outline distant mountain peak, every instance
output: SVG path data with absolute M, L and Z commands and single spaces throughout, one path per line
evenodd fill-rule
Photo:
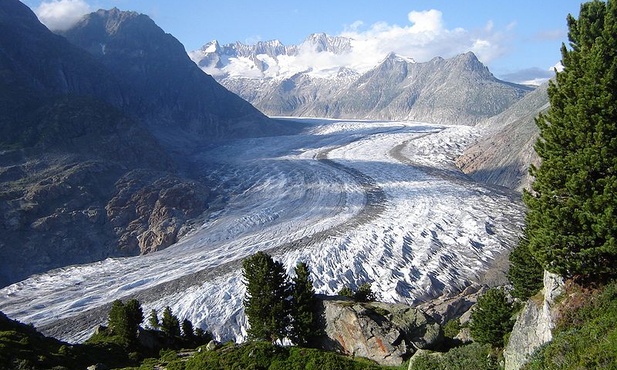
M 393 52 L 389 52 L 382 62 L 383 63 L 387 61 L 401 62 L 408 63 L 416 63 L 416 62 L 413 58 L 400 55 Z

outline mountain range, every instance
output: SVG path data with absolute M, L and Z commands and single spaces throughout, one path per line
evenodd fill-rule
M 215 40 L 190 53 L 192 59 L 206 72 L 211 74 L 223 85 L 248 101 L 268 115 L 366 119 L 413 120 L 444 124 L 459 124 L 472 125 L 502 112 L 529 92 L 532 88 L 499 80 L 470 52 L 448 59 L 438 57 L 423 63 L 417 63 L 412 58 L 389 53 L 376 65 L 368 67 L 358 63 L 353 55 L 353 40 L 342 37 L 332 37 L 325 34 L 313 34 L 299 45 L 285 46 L 277 40 L 248 45 L 240 43 L 221 45 Z

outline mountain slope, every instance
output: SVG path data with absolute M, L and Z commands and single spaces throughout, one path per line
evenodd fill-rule
M 195 141 L 243 136 L 260 136 L 266 134 L 276 134 L 281 126 L 270 120 L 245 101 L 221 86 L 209 76 L 200 71 L 188 57 L 181 43 L 158 27 L 151 19 L 142 14 L 114 9 L 96 11 L 62 34 L 72 43 L 86 50 L 104 65 L 116 76 L 127 96 L 127 109 L 141 119 L 158 138 L 165 143 Z
M 539 113 L 547 109 L 549 105 L 547 91 L 548 83 L 545 83 L 503 112 L 478 125 L 486 134 L 474 145 L 468 148 L 457 160 L 457 165 L 466 173 L 476 180 L 506 187 L 519 191 L 530 186 L 531 179 L 528 170 L 530 164 L 538 164 L 539 160 L 533 147 L 539 132 L 534 120 Z

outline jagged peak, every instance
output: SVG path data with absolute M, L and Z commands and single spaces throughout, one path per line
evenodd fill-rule
M 389 62 L 395 62 L 414 63 L 415 65 L 416 61 L 413 58 L 409 57 L 403 56 L 394 52 L 391 52 L 387 54 L 387 56 L 382 60 L 381 64 Z
M 351 49 L 351 39 L 346 37 L 338 36 L 331 36 L 327 34 L 322 32 L 323 33 L 314 33 L 310 35 L 304 40 L 300 46 L 308 46 L 315 49 L 315 51 L 320 52 L 328 51 L 339 54 L 350 51 Z

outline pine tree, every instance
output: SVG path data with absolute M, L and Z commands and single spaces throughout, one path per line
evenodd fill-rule
M 504 336 L 510 332 L 514 324 L 512 317 L 513 313 L 513 305 L 508 302 L 506 295 L 503 290 L 496 288 L 491 288 L 485 294 L 478 298 L 477 303 L 472 312 L 470 323 L 470 331 L 472 336 L 475 341 L 481 344 L 490 344 L 494 347 L 501 348 L 504 346 Z
M 556 74 L 556 81 L 551 83 L 548 90 L 550 109 L 536 120 L 541 134 L 534 148 L 542 161 L 539 168 L 532 167 L 531 173 L 535 178 L 531 191 L 523 196 L 529 211 L 525 220 L 530 250 L 543 267 L 567 277 L 578 276 L 595 278 L 615 273 L 617 248 L 617 1 L 593 1 L 582 4 L 578 20 L 568 15 L 570 49 L 563 45 L 561 50 L 563 71 Z
M 358 289 L 353 295 L 354 300 L 358 302 L 371 302 L 376 300 L 377 298 L 375 294 L 372 290 L 371 284 L 369 283 L 362 283 L 358 288 Z
M 529 243 L 527 237 L 522 237 L 518 245 L 511 252 L 509 256 L 510 264 L 507 276 L 513 287 L 512 296 L 520 299 L 525 300 L 534 295 L 543 287 L 543 269 L 539 262 L 534 257 L 529 249 Z
M 160 328 L 160 323 L 158 317 L 157 311 L 154 309 L 152 309 L 148 320 L 149 325 L 152 329 L 156 330 Z
M 187 339 L 190 340 L 194 339 L 194 330 L 193 325 L 191 321 L 185 318 L 182 322 L 181 326 L 182 332 L 182 336 Z
M 248 334 L 251 339 L 271 341 L 285 338 L 288 333 L 290 318 L 290 285 L 282 264 L 273 260 L 269 255 L 263 252 L 259 252 L 243 261 L 243 274 L 246 291 L 244 302 L 245 311 L 249 324 Z
M 162 315 L 161 324 L 161 330 L 168 336 L 172 338 L 179 336 L 181 333 L 180 328 L 180 324 L 178 319 L 172 312 L 171 308 L 168 305 L 164 310 Z
M 292 283 L 293 290 L 292 321 L 292 330 L 291 337 L 293 342 L 300 346 L 305 346 L 310 345 L 319 334 L 317 316 L 315 312 L 317 303 L 308 265 L 303 262 L 299 262 L 295 268 L 295 276 Z
M 136 299 L 131 299 L 125 304 L 120 300 L 115 300 L 112 304 L 108 319 L 109 321 L 109 325 L 114 335 L 117 335 L 122 338 L 126 345 L 132 344 L 136 341 L 138 328 L 143 320 L 143 312 L 140 304 Z
M 128 320 L 129 332 L 136 336 L 137 331 L 139 327 L 143 321 L 144 317 L 143 316 L 143 311 L 141 305 L 137 299 L 131 299 L 126 302 L 125 307 Z

